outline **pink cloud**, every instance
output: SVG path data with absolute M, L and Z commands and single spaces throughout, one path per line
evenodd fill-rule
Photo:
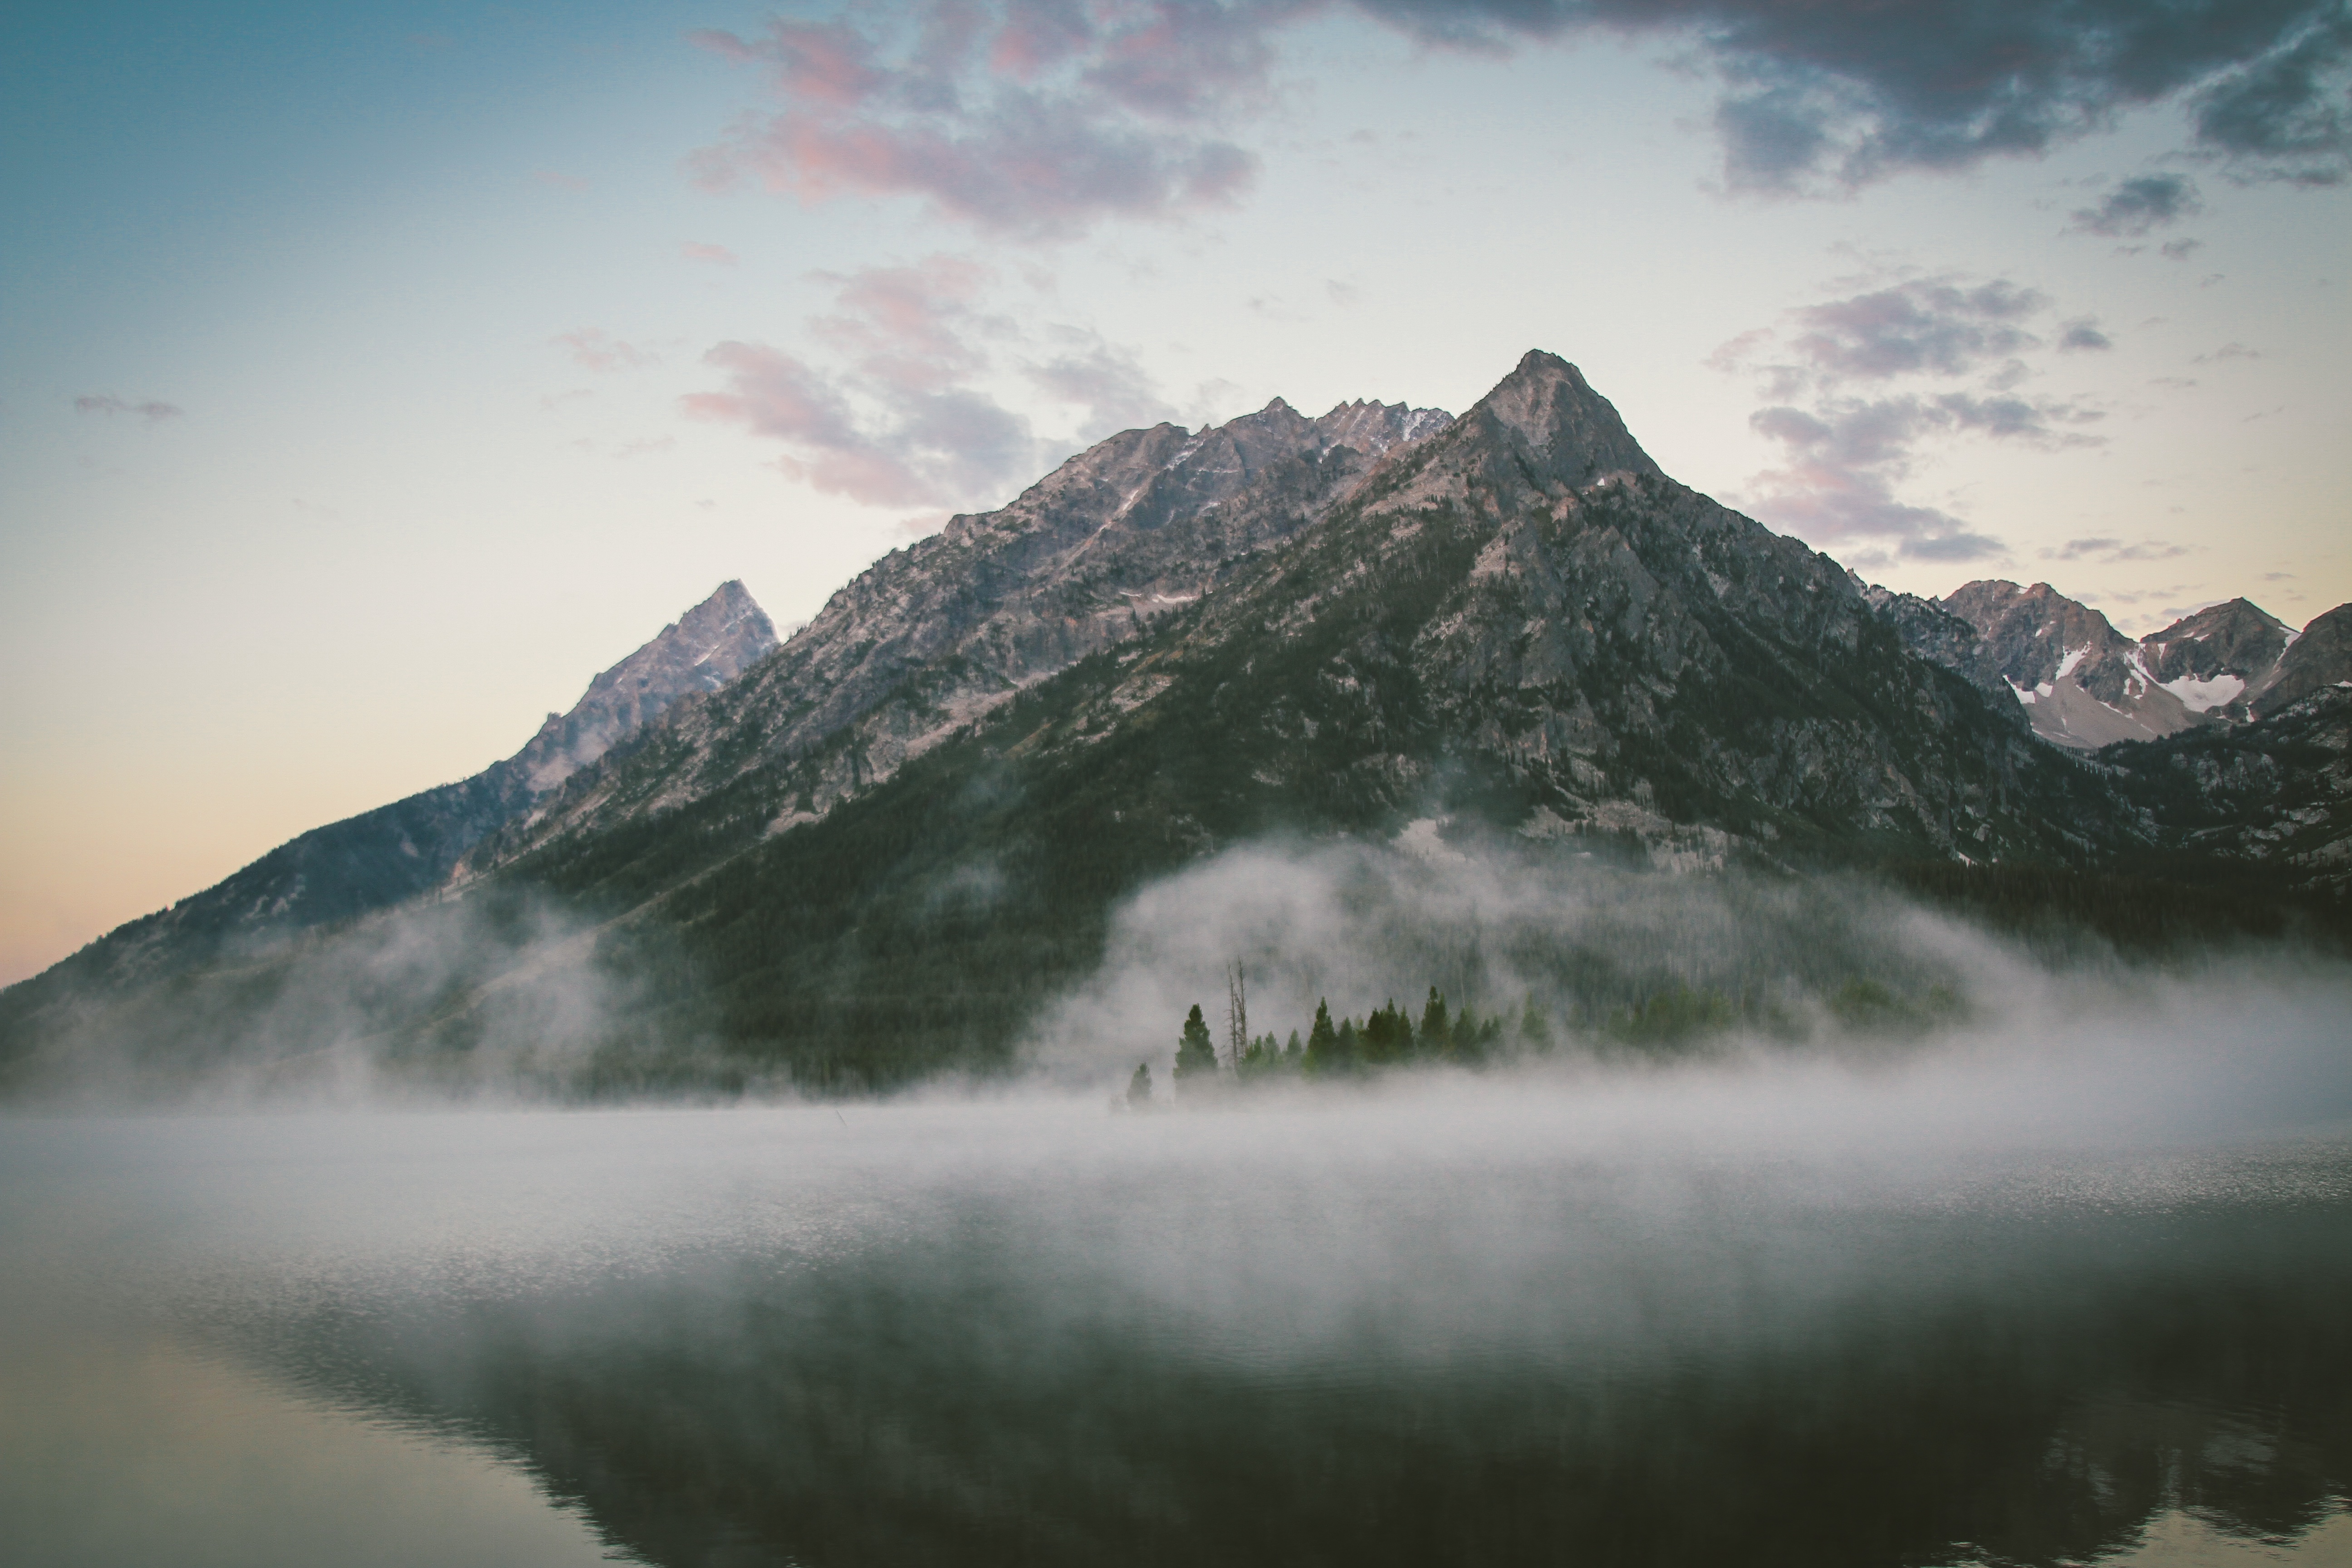
M 551 342 L 567 346 L 577 363 L 593 372 L 603 373 L 642 368 L 659 363 L 658 355 L 610 336 L 600 329 L 583 328 L 556 336 Z
M 730 248 L 722 245 L 702 242 L 684 242 L 679 248 L 681 257 L 689 261 L 725 266 L 738 265 L 739 258 Z
M 911 267 L 870 267 L 850 275 L 818 275 L 838 285 L 835 311 L 811 323 L 819 339 L 856 356 L 859 372 L 874 382 L 907 392 L 937 391 L 982 369 L 986 357 L 962 333 L 973 321 L 972 305 L 990 277 L 983 268 L 961 257 L 935 256 Z
M 1255 158 L 1205 129 L 1220 112 L 1263 98 L 1272 56 L 1264 30 L 1287 5 L 1248 7 L 1155 4 L 1086 7 L 1062 0 L 1012 0 L 992 7 L 969 0 L 937 0 L 919 11 L 911 43 L 858 31 L 847 22 L 775 24 L 755 38 L 708 34 L 699 41 L 731 58 L 765 67 L 781 111 L 740 120 L 724 142 L 699 150 L 688 162 L 699 184 L 719 189 L 747 182 L 812 204 L 846 196 L 907 196 L 924 200 L 943 215 L 1006 236 L 1046 237 L 1074 233 L 1108 216 L 1160 218 L 1234 201 L 1255 174 Z

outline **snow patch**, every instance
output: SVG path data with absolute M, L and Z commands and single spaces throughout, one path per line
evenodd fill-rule
M 2206 712 L 2234 700 L 2246 690 L 2246 681 L 2235 675 L 2221 672 L 2210 679 L 2189 676 L 2162 684 L 2162 689 L 2171 693 L 2193 712 Z

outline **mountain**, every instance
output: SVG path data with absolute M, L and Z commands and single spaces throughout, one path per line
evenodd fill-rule
M 2121 745 L 2102 757 L 2114 765 L 2119 788 L 2156 830 L 2158 847 L 2191 868 L 2221 858 L 2282 882 L 2344 891 L 2352 889 L 2352 678 L 2265 705 L 2262 716 L 2237 727 L 2203 726 L 2152 742 Z M 2340 626 L 2352 611 L 2333 611 Z
M 2334 686 L 2231 731 L 2189 717 L 2120 762 L 2045 743 L 2028 722 L 2063 689 L 2147 730 L 2188 706 L 2104 619 L 2042 585 L 1975 584 L 1940 604 L 1868 589 L 1835 562 L 1667 478 L 1574 365 L 1536 352 L 1462 416 L 1359 402 L 1310 420 L 1280 402 L 1218 428 L 1127 431 L 1073 458 L 1013 502 L 883 558 L 741 679 L 683 697 L 475 839 L 436 899 L 371 915 L 300 950 L 180 974 L 170 990 L 89 974 L 0 1013 L 0 1063 L 66 1064 L 103 1047 L 167 1064 L 248 1039 L 290 1064 L 351 1041 L 411 1072 L 458 1074 L 493 1050 L 568 1093 L 720 1088 L 783 1078 L 810 1089 L 871 1087 L 1003 1059 L 1041 1008 L 1101 963 L 1115 910 L 1139 889 L 1227 847 L 1271 841 L 1483 842 L 1500 853 L 1678 868 L 1742 865 L 1783 873 L 1897 864 L 2243 870 L 2278 887 L 2334 885 L 2331 859 L 2281 861 L 2260 833 L 2299 823 L 2298 857 L 2324 850 L 2346 814 L 2327 749 Z M 2185 674 L 2245 660 L 2253 631 L 2229 616 L 2178 633 Z M 2307 686 L 2342 658 L 2344 628 L 2324 616 L 2280 658 Z M 2278 775 L 2268 795 L 2231 782 L 2266 766 Z M 2253 836 L 2202 833 L 2234 810 Z
M 2258 715 L 2279 714 L 2321 689 L 2352 684 L 2352 605 L 2341 605 L 2316 618 L 2287 642 L 2273 669 L 2255 683 L 2247 705 Z
M 2145 663 L 2140 645 L 2118 633 L 2100 613 L 2058 593 L 2046 583 L 2022 587 L 2013 583 L 1990 580 L 1969 583 L 1937 603 L 1975 627 L 2019 702 L 2026 705 L 2035 732 L 2063 746 L 2091 750 L 2125 740 L 2150 740 L 2199 723 L 2198 711 L 2165 686 Z
M 794 648 L 578 781 L 581 795 L 619 804 L 701 793 L 524 846 L 490 879 L 597 912 L 603 958 L 645 987 L 635 1036 L 705 1042 L 713 1056 L 606 1058 L 604 1083 L 642 1085 L 781 1068 L 809 1086 L 886 1083 L 953 1061 L 994 1060 L 1044 1001 L 1098 963 L 1113 906 L 1145 882 L 1224 847 L 1271 837 L 1396 836 L 1416 822 L 1659 865 L 1843 864 L 1906 858 L 2076 858 L 2137 841 L 2100 775 L 2046 746 L 1962 678 L 1911 655 L 1837 563 L 1666 479 L 1572 365 L 1536 353 L 1467 415 L 1368 468 L 1349 492 L 1286 543 L 1228 563 L 1215 590 L 1005 700 L 824 810 L 778 810 L 796 774 L 728 751 L 730 733 L 765 745 Z M 1067 537 L 1045 508 L 994 525 Z M 811 630 L 869 599 L 871 585 L 848 589 Z
M 253 956 L 307 931 L 395 905 L 442 885 L 467 849 L 503 826 L 526 816 L 540 798 L 685 698 L 717 690 L 777 646 L 773 626 L 740 582 L 730 581 L 635 652 L 596 677 L 569 713 L 551 714 L 522 750 L 476 775 L 302 834 L 209 888 L 114 930 L 41 976 L 5 994 L 12 1009 L 31 1005 L 61 971 L 78 985 L 119 985 L 166 976 L 192 964 Z
M 2240 700 L 2265 684 L 2276 671 L 2281 656 L 2299 635 L 2242 596 L 2199 611 L 2141 640 L 2144 666 L 2153 677 L 2193 712 L 2218 712 L 2232 718 L 2245 718 L 2248 709 Z
M 516 832 L 485 845 L 475 869 L 491 870 L 553 837 L 590 836 L 648 812 L 674 809 L 751 779 L 780 826 L 814 819 L 1037 681 L 1140 634 L 1150 623 L 1221 588 L 1261 554 L 1307 529 L 1375 468 L 1450 422 L 1444 411 L 1354 401 L 1309 420 L 1278 398 L 1259 412 L 1195 434 L 1168 424 L 1117 435 L 1067 462 L 999 511 L 954 517 L 940 533 L 887 555 L 853 581 L 748 680 L 649 735 L 624 765 L 593 773 Z

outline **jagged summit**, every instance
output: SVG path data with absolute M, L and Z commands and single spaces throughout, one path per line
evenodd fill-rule
M 1629 433 L 1613 404 L 1591 388 L 1577 366 L 1549 353 L 1531 349 L 1509 374 L 1462 417 L 1461 426 L 1477 428 L 1481 435 L 1463 434 L 1463 441 L 1482 439 L 1488 426 L 1510 432 L 1518 438 L 1511 446 L 1534 458 L 1545 477 L 1579 488 L 1612 472 L 1657 476 L 1662 472 Z
M 594 678 L 579 703 L 564 714 L 552 714 L 520 752 L 472 776 L 299 835 L 213 886 L 108 933 L 26 986 L 77 969 L 84 983 L 138 975 L 163 976 L 226 953 L 249 955 L 306 931 L 386 908 L 441 884 L 470 847 L 530 811 L 551 789 L 685 699 L 716 690 L 777 646 L 772 624 L 740 582 L 730 581 L 627 658 Z
M 579 702 L 566 714 L 551 713 L 538 733 L 507 765 L 519 771 L 527 788 L 535 794 L 551 789 L 684 697 L 716 690 L 778 645 L 773 625 L 740 580 L 730 580 L 630 657 L 595 677 Z

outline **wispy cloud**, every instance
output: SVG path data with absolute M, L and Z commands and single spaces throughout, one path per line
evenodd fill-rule
M 2193 181 L 2180 174 L 2165 174 L 2126 179 L 2109 191 L 2097 205 L 2074 211 L 2069 227 L 2081 232 L 2112 237 L 2137 237 L 2201 210 L 2201 202 Z
M 111 394 L 77 395 L 73 404 L 78 412 L 110 416 L 127 414 L 138 416 L 151 424 L 183 416 L 185 411 L 176 405 L 153 399 L 131 402 Z
M 967 257 L 936 255 L 913 263 L 814 275 L 834 289 L 833 307 L 806 322 L 799 349 L 749 342 L 721 343 L 704 357 L 726 376 L 723 389 L 687 396 L 683 407 L 693 417 L 733 424 L 782 446 L 782 469 L 818 489 L 869 504 L 928 509 L 912 526 L 934 526 L 940 510 L 996 503 L 1008 485 L 1031 478 L 1055 453 L 1129 427 L 1174 417 L 1174 411 L 1132 353 L 1089 331 L 1069 328 L 1027 329 L 987 303 L 996 275 Z M 998 394 L 1026 385 L 1033 408 L 1036 395 L 1080 412 L 1079 428 L 1070 438 L 1042 435 Z
M 2042 560 L 2064 563 L 2089 561 L 2101 564 L 2149 562 L 2177 558 L 2189 552 L 2189 547 L 2154 539 L 2127 543 L 2116 538 L 2093 537 L 2068 541 L 2059 547 L 2043 549 L 2038 552 Z
M 693 262 L 730 267 L 738 264 L 739 258 L 733 251 L 725 246 L 709 242 L 685 242 L 680 245 L 679 251 L 682 258 Z
M 2042 321 L 2053 304 L 2041 291 L 2001 279 L 1981 280 L 1946 276 L 1906 279 L 1790 310 L 1780 326 L 1743 333 L 1717 353 L 1717 368 L 1754 374 L 1768 403 L 1750 416 L 1751 428 L 1781 449 L 1781 463 L 1755 476 L 1745 502 L 1761 518 L 1813 542 L 1855 552 L 1857 561 L 1989 559 L 2003 554 L 2002 542 L 1942 510 L 1904 500 L 1897 493 L 1925 447 L 1957 438 L 1976 437 L 2050 449 L 2095 445 L 2100 412 L 2074 400 L 2030 395 L 2017 390 L 2035 374 L 2026 357 L 2050 347 Z M 2112 344 L 2089 317 L 2058 324 L 2056 352 L 2097 351 Z
M 973 336 L 989 323 L 973 307 L 988 274 L 959 257 L 935 257 L 912 266 L 873 268 L 827 278 L 835 287 L 835 310 L 810 322 L 810 339 L 839 356 L 834 369 L 771 345 L 741 342 L 719 343 L 703 357 L 727 378 L 724 390 L 688 395 L 683 407 L 693 417 L 738 425 L 782 445 L 782 469 L 822 490 L 869 504 L 936 508 L 966 503 L 1025 475 L 1038 446 L 1026 421 L 973 384 L 990 360 Z
M 1036 237 L 1074 233 L 1106 216 L 1160 218 L 1234 200 L 1253 178 L 1257 161 L 1216 129 L 1222 118 L 1263 100 L 1273 54 L 1269 34 L 1299 12 L 1298 6 L 1160 3 L 1092 8 L 1028 0 L 929 0 L 901 26 L 875 13 L 854 13 L 827 21 L 775 20 L 760 35 L 699 32 L 696 41 L 730 58 L 763 68 L 781 111 L 740 118 L 723 142 L 698 151 L 691 163 L 700 183 L 717 188 L 747 182 L 812 202 L 849 195 L 919 197 L 942 214 L 1003 235 Z
M 557 335 L 551 342 L 568 348 L 573 359 L 583 367 L 600 374 L 643 368 L 660 363 L 656 353 L 613 337 L 599 328 L 583 328 Z

